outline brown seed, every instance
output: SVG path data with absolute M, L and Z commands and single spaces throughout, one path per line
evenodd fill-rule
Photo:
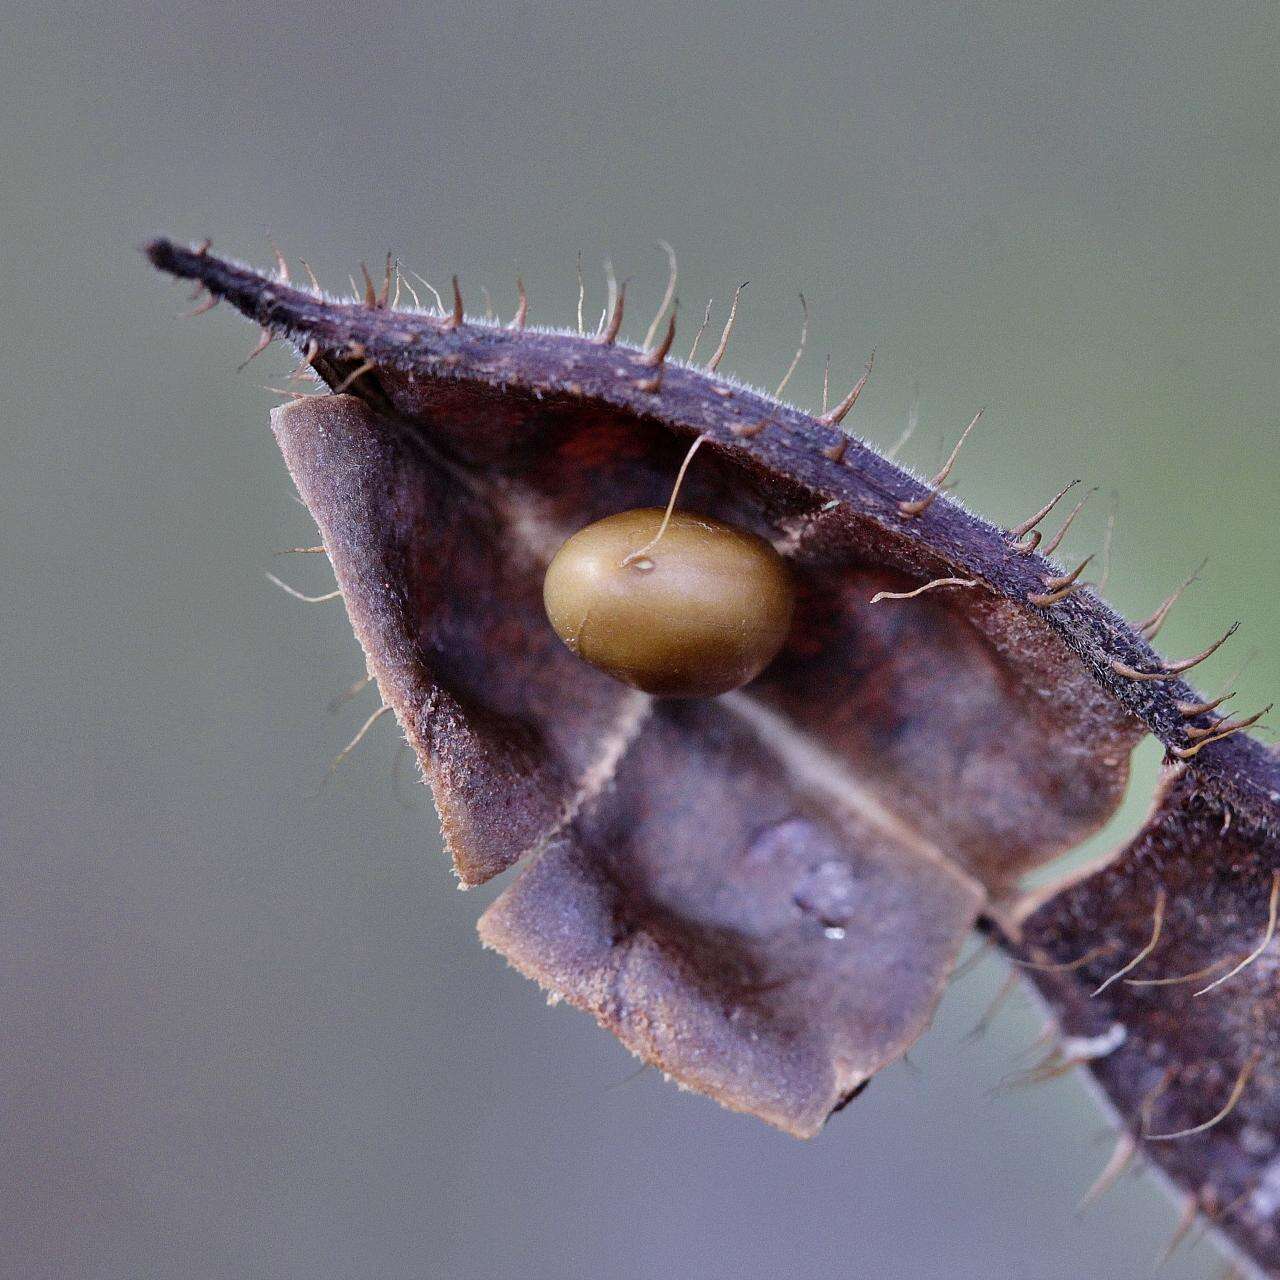
M 652 695 L 674 697 L 712 697 L 739 687 L 757 676 L 781 649 L 791 622 L 794 593 L 789 571 L 775 550 L 758 536 L 706 516 L 676 511 L 656 542 L 665 512 L 656 508 L 625 511 L 584 527 L 563 545 L 550 564 L 544 581 L 544 604 L 553 628 L 573 653 L 617 679 Z

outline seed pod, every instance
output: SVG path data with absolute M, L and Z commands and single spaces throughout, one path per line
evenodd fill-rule
M 667 697 L 712 697 L 738 688 L 760 674 L 781 648 L 791 621 L 794 595 L 787 567 L 767 541 L 711 517 L 675 512 L 658 538 L 665 512 L 651 508 L 622 512 L 586 526 L 566 542 L 549 565 L 544 584 L 544 603 L 553 628 L 574 654 L 617 679 L 650 694 Z
M 1273 955 L 1280 845 L 1280 758 L 1247 733 L 1257 716 L 1226 719 L 1184 677 L 1218 648 L 1169 662 L 1068 568 L 1037 554 L 1038 527 L 1062 495 L 1005 530 L 949 501 L 940 474 L 928 487 L 824 421 L 684 363 L 663 366 L 621 339 L 619 307 L 602 340 L 469 322 L 457 295 L 449 317 L 335 301 L 162 240 L 147 249 L 157 267 L 196 281 L 296 348 L 334 394 L 300 400 L 275 412 L 272 428 L 319 530 L 371 671 L 423 765 L 461 881 L 477 885 L 523 859 L 523 871 L 484 912 L 482 940 L 681 1083 L 805 1137 L 923 1033 L 971 924 L 979 917 L 1047 997 L 1063 1034 L 1050 1072 L 1084 1066 L 1105 1089 L 1132 1142 L 1259 1267 L 1280 1276 L 1273 1136 L 1280 1131 L 1280 1070 Z M 752 687 L 714 701 L 653 701 L 575 660 L 546 623 L 543 592 L 547 551 L 593 520 L 663 500 L 679 450 L 695 434 L 711 443 L 693 495 L 697 510 L 788 543 L 797 601 L 789 641 Z M 1023 895 L 1019 879 L 1093 833 L 1121 801 L 1130 749 L 1147 730 L 1164 743 L 1173 770 L 1149 826 L 1104 869 Z

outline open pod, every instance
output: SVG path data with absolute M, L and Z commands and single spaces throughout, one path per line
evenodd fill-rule
M 1097 965 L 1032 971 L 1070 1036 L 1124 1042 L 1090 1064 L 1127 1125 L 1137 1131 L 1151 1063 L 1186 1039 L 1156 992 L 1113 983 L 1097 1002 L 1085 990 L 1132 943 L 1165 867 L 1198 866 L 1206 890 L 1177 908 L 1209 935 L 1256 916 L 1259 877 L 1270 884 L 1280 783 L 1265 749 L 1224 723 L 1138 633 L 1068 570 L 1036 555 L 1030 522 L 1010 531 L 977 518 L 881 456 L 840 428 L 728 380 L 617 341 L 622 302 L 600 336 L 500 327 L 453 314 L 394 309 L 371 288 L 363 302 L 338 302 L 164 240 L 148 248 L 157 267 L 195 280 L 295 347 L 333 394 L 300 399 L 274 412 L 272 425 L 300 494 L 315 517 L 371 672 L 423 764 L 460 881 L 476 885 L 521 862 L 516 878 L 480 920 L 481 938 L 554 993 L 589 1011 L 634 1051 L 686 1085 L 805 1137 L 924 1031 L 969 929 L 982 919 L 1019 954 L 1058 963 L 1103 945 Z M 542 574 L 555 550 L 581 526 L 624 509 L 664 505 L 680 462 L 696 438 L 704 438 L 680 505 L 759 534 L 788 559 L 798 587 L 793 629 L 780 655 L 756 682 L 714 701 L 655 701 L 578 662 L 552 632 L 542 608 Z M 1110 868 L 1031 909 L 1018 893 L 1018 878 L 1074 846 L 1105 822 L 1121 799 L 1132 745 L 1149 730 L 1184 760 L 1182 778 L 1147 833 Z M 1186 1191 L 1242 1195 L 1244 1165 L 1186 1158 L 1176 1142 L 1150 1143 L 1152 1155 Z M 1250 1084 L 1275 1106 L 1270 1043 L 1257 1010 L 1237 1026 L 1212 1069 L 1226 1076 L 1243 1054 Z M 1162 1119 L 1195 1113 L 1209 1059 L 1166 1080 Z M 1217 837 L 1210 818 L 1181 821 L 1183 793 L 1235 822 Z M 1201 1002 L 1194 1052 L 1209 1053 L 1215 1004 Z M 1252 850 L 1249 876 L 1232 871 L 1240 841 Z
M 1118 1152 L 1140 1151 L 1162 1170 L 1185 1202 L 1187 1223 L 1201 1213 L 1269 1275 L 1280 1271 L 1280 952 L 1272 950 L 1280 904 L 1280 834 L 1273 807 L 1280 801 L 1280 768 L 1272 757 L 1260 760 L 1259 778 L 1269 778 L 1271 810 L 1252 804 L 1226 780 L 1180 765 L 1168 768 L 1152 817 L 1119 858 L 1104 869 L 1063 888 L 1046 901 L 1026 904 L 1018 954 L 1037 967 L 1027 971 L 1059 1023 L 1061 1065 L 1087 1065 L 1119 1122 Z

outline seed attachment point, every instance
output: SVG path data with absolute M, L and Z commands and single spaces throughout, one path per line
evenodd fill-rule
M 696 452 L 707 437 L 700 434 L 692 443 L 683 460 L 679 470 L 660 525 L 654 536 L 644 545 L 627 555 L 621 563 L 623 567 L 633 567 L 640 568 L 667 531 L 684 478 Z M 652 568 L 651 561 L 648 567 Z

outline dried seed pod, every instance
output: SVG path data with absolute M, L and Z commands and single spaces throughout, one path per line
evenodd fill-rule
M 549 565 L 543 590 L 547 614 L 558 635 L 574 654 L 623 682 L 650 694 L 671 697 L 711 697 L 736 689 L 755 678 L 776 655 L 785 640 L 792 614 L 794 592 L 786 566 L 773 548 L 760 537 L 712 518 L 676 511 L 665 524 L 662 509 L 650 508 L 619 513 L 586 526 L 566 542 Z
M 458 297 L 448 318 L 328 301 L 196 250 L 161 241 L 148 248 L 157 267 L 195 280 L 301 351 L 334 394 L 283 406 L 271 422 L 290 470 L 315 519 L 373 676 L 421 759 L 460 878 L 478 884 L 524 858 L 524 870 L 483 915 L 481 935 L 523 972 L 596 1017 L 632 1049 L 685 1084 L 805 1137 L 925 1029 L 969 929 L 981 917 L 1049 999 L 1067 1038 L 1053 1069 L 1079 1063 L 1100 1081 L 1136 1144 L 1260 1266 L 1280 1275 L 1274 1135 L 1280 1131 L 1280 1044 L 1275 1035 L 1271 906 L 1280 854 L 1280 762 L 1238 722 L 1207 722 L 1212 705 L 1182 677 L 1213 652 L 1165 663 L 1146 637 L 1037 553 L 1031 538 L 989 525 L 865 447 L 831 458 L 830 427 L 765 395 L 674 363 L 655 382 L 651 356 L 621 340 L 619 304 L 603 340 L 467 322 Z M 577 529 L 617 512 L 660 504 L 691 434 L 715 443 L 690 479 L 690 507 L 783 547 L 797 589 L 793 626 L 777 657 L 752 685 L 714 701 L 654 702 L 573 658 L 546 622 L 542 581 L 553 551 Z M 1079 843 L 1116 809 L 1132 746 L 1149 730 L 1182 762 L 1148 828 L 1105 869 L 1021 898 L 1017 878 Z M 1208 970 L 1233 975 L 1210 989 L 1140 982 Z M 949 579 L 973 585 L 912 595 L 915 587 Z

